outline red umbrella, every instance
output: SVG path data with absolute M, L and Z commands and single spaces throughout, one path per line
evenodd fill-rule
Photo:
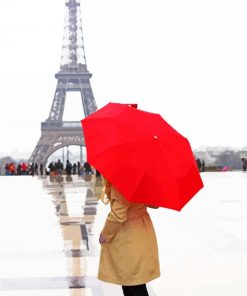
M 143 203 L 155 206 L 159 206 L 180 211 L 183 207 L 203 186 L 193 153 L 188 140 L 173 128 L 158 114 L 143 111 L 133 108 L 128 105 L 115 103 L 110 103 L 105 106 L 81 121 L 84 133 L 87 151 L 88 162 L 91 164 L 121 192 L 129 201 Z

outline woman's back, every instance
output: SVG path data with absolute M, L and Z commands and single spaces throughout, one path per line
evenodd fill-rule
M 104 281 L 127 286 L 132 285 L 139 285 L 150 281 L 160 276 L 158 253 L 157 243 L 154 229 L 149 215 L 147 211 L 147 206 L 140 203 L 132 203 L 126 200 L 115 188 L 111 186 L 110 191 L 110 198 L 111 211 L 106 220 L 102 233 L 107 242 L 102 245 L 98 278 Z

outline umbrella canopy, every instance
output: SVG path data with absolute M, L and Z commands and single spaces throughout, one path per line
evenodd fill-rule
M 87 151 L 87 160 L 91 164 L 121 192 L 129 201 L 143 203 L 155 206 L 168 208 L 180 211 L 183 207 L 203 186 L 194 156 L 188 140 L 167 123 L 160 115 L 136 109 L 124 104 L 110 103 L 105 106 L 81 121 L 85 139 Z

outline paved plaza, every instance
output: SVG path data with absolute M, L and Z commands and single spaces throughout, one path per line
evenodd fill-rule
M 101 189 L 101 184 L 94 175 L 82 177 L 75 176 L 71 179 L 66 177 L 55 179 L 26 176 L 0 177 L 0 296 L 77 296 L 81 295 L 92 296 L 115 296 L 122 295 L 120 286 L 100 282 L 97 277 L 100 247 L 98 243 L 98 237 L 110 207 L 98 202 L 97 196 Z M 149 209 L 156 231 L 159 248 L 162 277 L 148 284 L 149 296 L 247 296 L 247 174 L 241 172 L 201 173 L 205 188 L 180 212 L 163 209 Z

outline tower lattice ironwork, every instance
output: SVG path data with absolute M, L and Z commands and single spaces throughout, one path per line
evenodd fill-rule
M 74 145 L 85 146 L 81 125 L 80 121 L 63 121 L 63 116 L 66 97 L 66 94 L 71 91 L 80 93 L 85 117 L 97 110 L 95 99 L 91 88 L 90 79 L 92 75 L 87 68 L 82 27 L 81 17 L 80 0 L 67 0 L 65 3 L 65 22 L 61 61 L 59 73 L 54 74 L 57 80 L 57 84 L 53 100 L 48 119 L 44 122 L 41 123 L 41 136 L 29 160 L 30 162 L 41 163 L 45 163 L 50 155 L 60 148 L 67 146 Z

